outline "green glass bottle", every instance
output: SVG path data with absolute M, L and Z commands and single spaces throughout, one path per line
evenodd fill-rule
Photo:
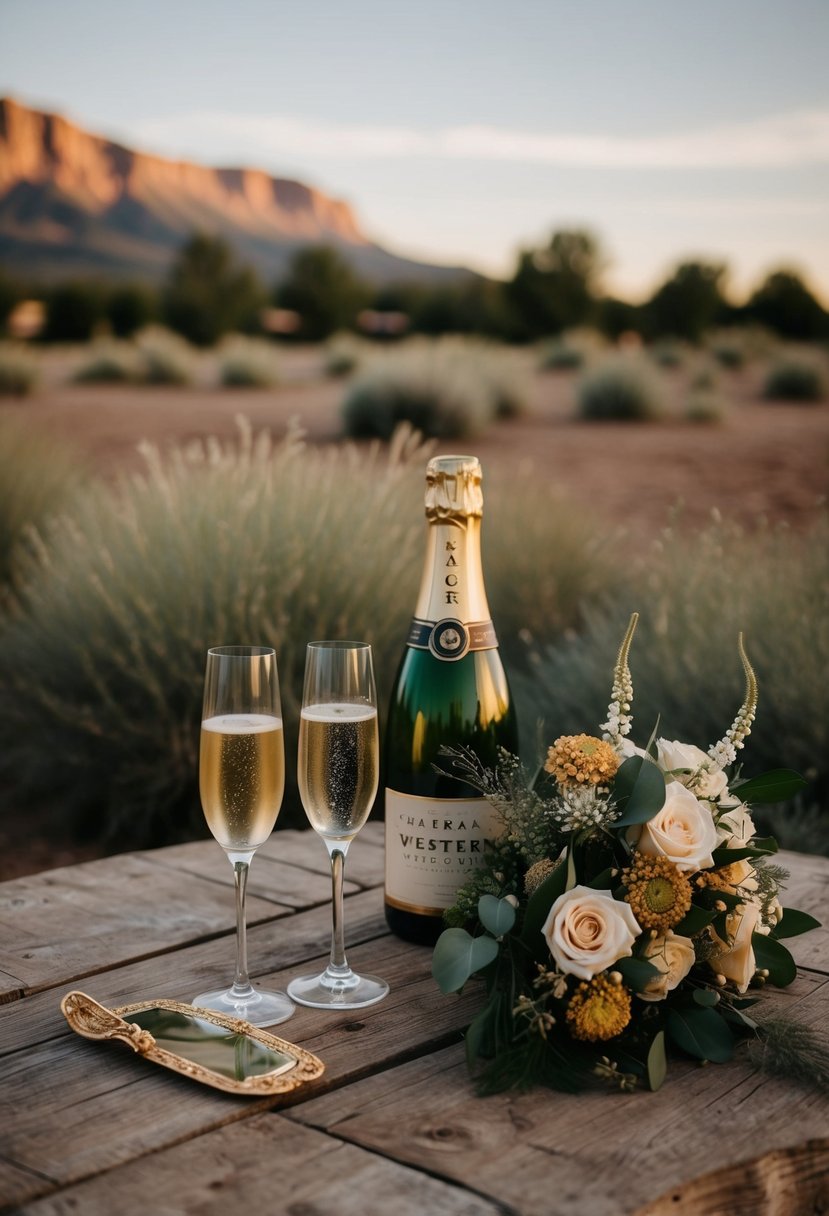
M 499 831 L 494 809 L 473 788 L 435 771 L 434 765 L 449 766 L 438 754 L 443 745 L 470 747 L 486 766 L 494 766 L 499 746 L 517 752 L 516 716 L 488 607 L 482 571 L 480 542 L 482 509 L 481 466 L 476 457 L 451 455 L 435 457 L 428 463 L 426 497 L 427 551 L 420 591 L 406 647 L 391 695 L 385 743 L 386 917 L 391 931 L 408 940 L 432 945 L 444 926 L 441 913 L 453 903 L 457 891 L 483 859 L 485 842 Z

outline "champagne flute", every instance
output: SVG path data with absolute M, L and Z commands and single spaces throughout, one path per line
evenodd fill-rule
M 275 824 L 284 793 L 284 745 L 276 655 L 272 648 L 253 646 L 224 646 L 209 649 L 206 669 L 200 749 L 200 796 L 207 824 L 234 868 L 237 925 L 236 972 L 232 987 L 203 993 L 193 999 L 193 1005 L 239 1017 L 257 1026 L 273 1025 L 289 1018 L 295 1007 L 284 992 L 262 990 L 251 985 L 247 964 L 245 897 L 250 863 L 257 848 L 266 841 Z
M 376 1003 L 390 991 L 387 982 L 376 977 L 356 975 L 348 965 L 344 947 L 343 904 L 343 869 L 348 848 L 368 817 L 378 786 L 378 731 L 376 695 L 370 645 L 354 642 L 323 641 L 308 644 L 299 739 L 298 780 L 302 803 L 312 828 L 323 838 L 332 864 L 333 920 L 330 961 L 323 973 L 296 977 L 287 988 L 294 1002 L 318 1008 L 354 1009 Z

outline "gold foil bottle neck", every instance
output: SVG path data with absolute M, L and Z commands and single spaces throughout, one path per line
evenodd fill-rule
M 465 520 L 471 517 L 481 517 L 483 512 L 482 469 L 477 457 L 465 455 L 446 455 L 432 458 L 427 464 L 426 479 L 425 510 L 427 519 L 431 522 L 450 520 Z

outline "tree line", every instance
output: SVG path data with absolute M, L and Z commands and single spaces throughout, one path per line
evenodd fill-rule
M 630 331 L 649 341 L 671 338 L 696 342 L 713 327 L 759 324 L 788 339 L 811 341 L 829 339 L 829 315 L 796 271 L 784 268 L 769 273 L 744 303 L 737 305 L 727 299 L 727 265 L 702 261 L 682 261 L 644 304 L 634 304 L 605 294 L 602 289 L 603 254 L 595 236 L 579 229 L 555 232 L 545 247 L 520 251 L 513 277 L 503 283 L 472 274 L 438 285 L 403 283 L 374 287 L 358 277 L 340 249 L 324 245 L 302 247 L 294 256 L 284 277 L 269 291 L 254 270 L 238 261 L 230 245 L 220 238 L 197 232 L 183 245 L 160 288 L 128 283 L 112 286 L 86 281 L 68 282 L 40 292 L 0 276 L 0 329 L 19 300 L 37 294 L 45 301 L 45 324 L 41 337 L 47 341 L 83 341 L 103 329 L 125 338 L 152 321 L 163 322 L 198 346 L 212 346 L 227 332 L 261 333 L 269 306 L 296 317 L 296 339 L 319 342 L 337 331 L 358 328 L 361 316 L 395 314 L 404 317 L 406 331 L 426 334 L 473 333 L 513 342 L 528 342 L 580 326 L 592 326 L 613 340 Z

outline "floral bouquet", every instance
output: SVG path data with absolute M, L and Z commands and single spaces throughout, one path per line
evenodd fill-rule
M 503 822 L 503 832 L 488 845 L 484 864 L 461 889 L 433 954 L 433 975 L 443 992 L 457 992 L 476 971 L 486 980 L 487 1001 L 466 1031 L 467 1060 L 489 1059 L 480 1081 L 484 1092 L 539 1084 L 574 1091 L 597 1077 L 623 1089 L 660 1086 L 667 1072 L 666 1041 L 701 1061 L 727 1062 L 740 1038 L 767 1039 L 772 1021 L 760 1024 L 749 1012 L 765 982 L 785 987 L 796 977 L 796 965 L 782 941 L 818 925 L 807 913 L 781 907 L 779 892 L 787 872 L 772 862 L 776 840 L 756 837 L 749 804 L 780 801 L 805 785 L 799 774 L 781 769 L 745 781 L 735 763 L 756 713 L 757 683 L 740 635 L 739 650 L 746 676 L 746 697 L 729 731 L 705 753 L 693 745 L 652 737 L 645 750 L 630 743 L 632 686 L 627 657 L 638 617 L 635 613 L 619 651 L 604 738 L 580 735 L 556 739 L 539 779 L 528 783 L 519 760 L 503 751 L 496 771 L 487 770 L 468 749 L 445 749 L 452 775 L 471 784 L 492 802 Z M 778 1029 L 778 1040 L 796 1052 L 791 1035 Z M 805 1053 L 813 1046 L 801 1027 Z

